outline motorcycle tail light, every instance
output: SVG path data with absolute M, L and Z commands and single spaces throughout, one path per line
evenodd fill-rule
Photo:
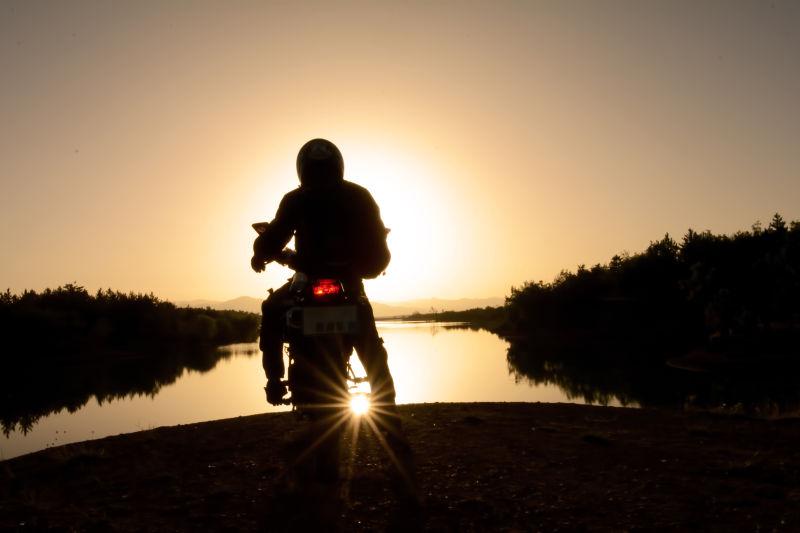
M 318 279 L 312 285 L 312 293 L 315 298 L 324 298 L 338 295 L 343 291 L 339 281 L 332 279 Z

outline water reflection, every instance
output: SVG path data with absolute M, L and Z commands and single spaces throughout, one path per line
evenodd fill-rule
M 284 410 L 266 404 L 263 391 L 264 379 L 257 344 L 245 344 L 200 354 L 165 354 L 152 358 L 133 358 L 113 364 L 68 366 L 63 368 L 37 368 L 35 373 L 2 376 L 3 395 L 0 418 L 8 436 L 0 439 L 0 460 L 49 446 L 155 427 Z M 444 324 L 384 322 L 377 325 L 388 349 L 390 367 L 395 378 L 400 403 L 433 402 L 516 401 L 562 402 L 571 400 L 555 385 L 530 386 L 516 383 L 506 363 L 507 342 L 487 332 L 452 328 Z M 351 360 L 359 372 L 358 363 L 355 357 Z
M 773 367 L 763 361 L 756 365 L 753 360 L 726 360 L 724 365 L 704 371 L 689 371 L 670 366 L 666 362 L 682 354 L 659 352 L 655 346 L 598 346 L 591 348 L 567 349 L 523 339 L 515 339 L 510 343 L 507 354 L 509 367 L 519 380 L 536 385 L 555 384 L 572 399 L 579 399 L 589 403 L 606 404 L 616 401 L 620 404 L 650 407 L 695 408 L 741 413 L 755 416 L 774 417 L 800 414 L 800 375 L 795 367 Z
M 389 363 L 396 385 L 398 403 L 441 402 L 504 402 L 519 401 L 566 402 L 571 400 L 555 385 L 545 384 L 534 387 L 516 382 L 506 362 L 506 354 L 509 344 L 502 339 L 490 333 L 453 324 L 413 323 L 379 322 L 379 330 L 389 354 Z
M 85 390 L 76 399 L 65 402 L 53 401 L 56 410 L 44 416 L 41 411 L 30 411 L 28 416 L 37 417 L 26 433 L 19 426 L 7 436 L 0 438 L 0 460 L 52 446 L 163 426 L 190 423 L 287 409 L 265 405 L 263 392 L 264 380 L 256 343 L 230 346 L 205 356 L 215 358 L 214 363 L 179 365 L 152 382 L 152 389 L 145 386 L 118 389 L 114 396 L 99 391 L 85 400 Z M 119 368 L 115 373 L 99 373 L 96 381 L 113 380 L 125 369 Z M 75 409 L 70 410 L 67 404 L 74 401 Z M 174 360 L 180 361 L 182 356 L 173 355 Z M 123 372 L 122 383 L 128 374 Z
M 617 347 L 558 349 L 520 339 L 506 340 L 485 331 L 456 324 L 381 322 L 378 326 L 389 353 L 389 363 L 396 382 L 398 403 L 441 402 L 563 402 L 634 406 L 721 408 L 767 416 L 800 412 L 800 372 L 745 368 L 726 372 L 694 373 L 667 367 L 662 361 L 671 356 L 654 350 Z M 156 427 L 284 410 L 266 404 L 263 393 L 264 379 L 257 344 L 234 345 L 221 350 L 165 353 L 149 357 L 134 357 L 105 363 L 38 368 L 28 373 L 6 372 L 0 375 L 0 419 L 6 438 L 0 437 L 0 460 L 57 444 Z M 362 373 L 355 357 L 351 360 Z
M 228 358 L 240 348 L 233 346 L 225 349 L 197 348 L 189 352 L 176 351 L 101 360 L 94 359 L 86 363 L 69 361 L 62 364 L 54 364 L 45 369 L 39 367 L 18 369 L 14 372 L 3 373 L 0 382 L 3 400 L 0 406 L 0 425 L 6 436 L 16 430 L 27 434 L 41 418 L 64 410 L 70 413 L 76 412 L 94 398 L 101 405 L 115 400 L 140 396 L 154 397 L 165 386 L 173 383 L 187 371 L 207 372 L 213 369 L 219 361 Z

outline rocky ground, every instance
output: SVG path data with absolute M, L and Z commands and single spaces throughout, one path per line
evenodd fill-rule
M 800 419 L 766 421 L 705 413 L 595 407 L 563 404 L 427 404 L 400 406 L 407 434 L 416 455 L 417 473 L 424 502 L 425 531 L 478 531 L 635 530 L 800 531 Z M 278 528 L 275 516 L 311 512 L 322 500 L 312 498 L 305 507 L 288 508 L 281 489 L 287 465 L 287 452 L 305 425 L 286 412 L 158 429 L 63 446 L 0 462 L 0 529 L 14 531 L 268 531 Z M 361 430 L 354 455 L 352 433 L 347 440 L 342 469 L 345 479 L 338 508 L 326 528 L 347 531 L 385 530 L 396 507 L 386 469 L 387 457 L 370 431 Z

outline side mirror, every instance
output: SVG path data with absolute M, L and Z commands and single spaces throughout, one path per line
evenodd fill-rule
M 253 229 L 260 235 L 264 233 L 266 231 L 270 224 L 269 222 L 258 222 L 252 224 Z

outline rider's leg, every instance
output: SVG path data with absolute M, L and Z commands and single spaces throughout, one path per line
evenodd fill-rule
M 370 384 L 372 402 L 375 407 L 372 419 L 385 439 L 390 451 L 394 468 L 396 491 L 406 500 L 418 503 L 418 493 L 413 455 L 409 444 L 406 438 L 395 402 L 395 387 L 388 365 L 388 357 L 383 341 L 379 336 L 376 328 L 373 311 L 368 301 L 364 301 L 360 307 L 360 319 L 361 331 L 355 345 L 358 356 L 367 373 Z
M 369 301 L 363 300 L 359 307 L 360 334 L 356 340 L 355 346 L 359 359 L 364 367 L 370 384 L 372 403 L 381 408 L 395 412 L 395 398 L 396 394 L 393 380 L 388 365 L 388 355 L 384 346 L 383 339 L 379 337 L 375 323 L 373 311 Z
M 262 352 L 262 363 L 267 379 L 282 379 L 285 371 L 283 357 L 283 324 L 284 314 L 291 303 L 289 296 L 290 284 L 288 283 L 271 293 L 269 297 L 262 303 L 262 320 L 259 346 Z

